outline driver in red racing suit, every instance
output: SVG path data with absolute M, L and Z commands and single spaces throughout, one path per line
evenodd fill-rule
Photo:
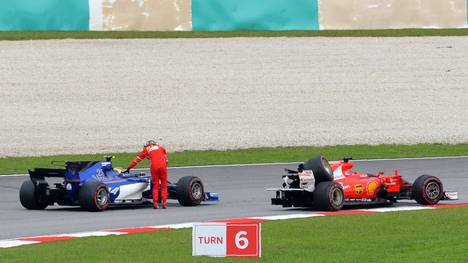
M 152 180 L 152 190 L 153 204 L 155 209 L 159 209 L 158 202 L 158 198 L 160 186 L 161 183 L 161 198 L 162 208 L 165 209 L 167 208 L 167 166 L 168 160 L 165 148 L 159 145 L 154 141 L 150 139 L 145 145 L 143 149 L 130 164 L 125 172 L 127 172 L 131 169 L 135 167 L 142 159 L 146 158 L 150 160 L 150 168 Z

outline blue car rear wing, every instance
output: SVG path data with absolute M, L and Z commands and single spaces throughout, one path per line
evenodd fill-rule
M 33 170 L 28 170 L 30 176 L 32 180 L 33 181 L 40 180 L 44 180 L 45 177 L 55 177 L 64 178 L 65 176 L 66 170 L 64 169 L 44 168 L 36 168 Z
M 62 178 L 69 182 L 80 182 L 80 172 L 88 168 L 97 163 L 96 161 L 77 161 L 79 162 L 71 161 L 66 161 L 65 164 L 65 168 L 36 168 L 33 170 L 28 170 L 31 179 L 34 183 L 39 180 L 43 180 L 47 177 L 51 177 Z

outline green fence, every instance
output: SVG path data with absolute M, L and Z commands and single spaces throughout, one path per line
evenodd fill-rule
M 318 5 L 318 0 L 192 0 L 192 24 L 193 30 L 206 31 L 252 30 L 319 30 Z
M 0 0 L 0 30 L 5 31 L 47 30 L 82 31 L 89 30 L 89 7 L 88 0 Z

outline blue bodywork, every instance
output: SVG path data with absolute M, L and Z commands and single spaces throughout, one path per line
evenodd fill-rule
M 112 161 L 99 161 L 90 163 L 90 165 L 81 171 L 72 166 L 67 168 L 65 174 L 65 182 L 70 183 L 71 188 L 68 192 L 69 196 L 74 199 L 78 197 L 78 189 L 85 183 L 92 180 L 104 183 L 108 187 L 110 202 L 112 203 L 116 200 L 120 193 L 120 187 L 127 185 L 131 185 L 141 183 L 147 183 L 150 187 L 149 191 L 152 187 L 151 180 L 151 176 L 142 174 L 138 175 L 124 174 L 119 172 L 112 167 Z M 168 182 L 168 193 L 175 193 L 175 187 L 172 183 Z M 148 192 L 150 195 L 151 191 Z
M 65 162 L 65 169 L 50 169 L 38 168 L 29 171 L 31 179 L 38 189 L 44 189 L 49 204 L 70 205 L 79 205 L 79 192 L 83 185 L 89 182 L 96 182 L 104 184 L 107 188 L 109 195 L 109 204 L 118 204 L 141 203 L 152 199 L 152 189 L 151 176 L 142 173 L 136 174 L 122 173 L 112 167 L 111 157 L 106 157 L 106 161 L 91 161 Z M 176 185 L 168 181 L 168 198 L 177 199 Z M 203 201 L 218 201 L 219 197 L 217 193 L 204 192 Z M 45 178 L 47 177 L 56 177 L 64 179 L 63 183 L 55 183 L 55 188 L 51 188 Z

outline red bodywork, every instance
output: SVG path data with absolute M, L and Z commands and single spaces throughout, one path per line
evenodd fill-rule
M 376 174 L 371 174 L 353 171 L 353 163 L 349 162 L 350 158 L 344 158 L 343 161 L 329 163 L 323 156 L 319 155 L 297 166 L 297 171 L 286 169 L 287 174 L 282 176 L 283 181 L 282 188 L 266 189 L 276 192 L 276 196 L 270 200 L 273 205 L 281 205 L 285 207 L 310 207 L 314 206 L 321 210 L 328 211 L 340 210 L 345 205 L 366 205 L 370 204 L 391 205 L 401 199 L 414 200 L 421 205 L 433 205 L 444 199 L 456 200 L 458 195 L 456 192 L 444 192 L 442 183 L 439 178 L 429 175 L 421 175 L 411 184 L 400 176 L 397 169 L 390 175 L 386 175 L 383 171 Z
M 338 162 L 331 162 L 330 164 L 332 168 L 334 176 L 334 180 L 342 185 L 344 192 L 345 201 L 365 201 L 370 202 L 375 201 L 380 197 L 389 200 L 394 200 L 402 198 L 409 198 L 413 187 L 398 174 L 398 170 L 395 170 L 394 175 L 385 175 L 383 171 L 376 174 L 371 174 L 356 172 L 352 171 L 353 163 L 346 160 Z

